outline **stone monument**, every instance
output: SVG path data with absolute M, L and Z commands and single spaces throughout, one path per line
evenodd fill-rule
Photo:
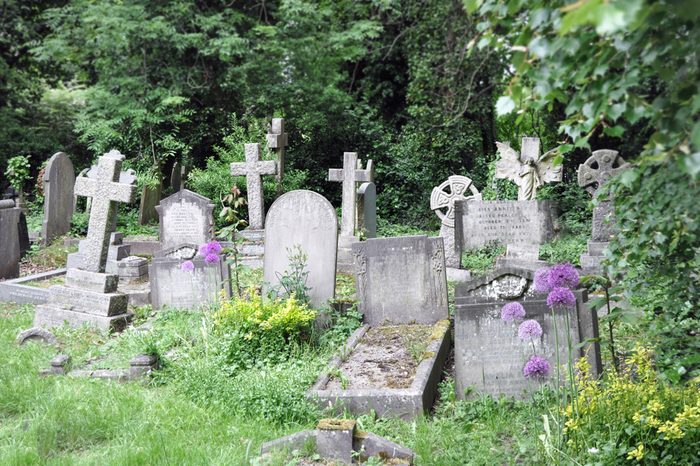
M 9 199 L 0 201 L 0 279 L 6 279 L 17 278 L 19 275 L 20 243 L 19 230 L 20 217 L 22 213 L 20 208 L 15 206 L 15 201 Z
M 162 192 L 162 183 L 159 179 L 157 184 L 152 186 L 143 186 L 141 194 L 139 210 L 139 225 L 145 225 L 158 218 L 157 212 L 155 208 L 160 203 Z
M 580 262 L 584 273 L 601 273 L 601 262 L 604 257 L 604 252 L 614 232 L 614 224 L 612 204 L 612 199 L 602 199 L 601 188 L 609 179 L 618 175 L 630 166 L 615 150 L 596 150 L 578 169 L 578 184 L 589 192 L 597 202 L 593 210 L 592 230 L 591 239 L 588 243 L 588 250 L 586 254 L 581 255 Z
M 335 210 L 328 200 L 318 193 L 305 190 L 296 190 L 284 194 L 275 201 L 268 212 L 266 220 L 265 239 L 264 274 L 265 292 L 279 285 L 279 278 L 288 270 L 290 250 L 298 246 L 307 257 L 306 266 L 308 273 L 307 284 L 312 305 L 316 307 L 323 306 L 334 297 L 335 286 L 338 225 Z
M 76 178 L 73 165 L 68 156 L 64 152 L 59 152 L 50 157 L 43 176 L 44 190 L 44 218 L 42 226 L 42 240 L 45 245 L 49 244 L 53 239 L 66 234 L 70 231 L 74 204 L 74 186 Z
M 183 244 L 194 244 L 199 245 L 208 241 L 214 237 L 214 226 L 213 213 L 214 205 L 210 199 L 186 189 L 183 189 L 163 199 L 156 208 L 159 218 L 159 238 L 162 250 Z
M 187 167 L 181 164 L 177 160 L 173 165 L 171 172 L 170 183 L 173 192 L 177 192 L 185 188 L 185 182 L 187 175 Z
M 522 137 L 521 154 L 511 148 L 508 143 L 495 142 L 501 158 L 497 163 L 495 177 L 501 179 L 511 179 L 518 187 L 518 200 L 523 201 L 536 199 L 536 193 L 538 188 L 546 183 L 559 182 L 562 178 L 562 165 L 554 166 L 554 160 L 557 150 L 552 150 L 540 156 L 540 138 Z
M 277 155 L 277 165 L 276 178 L 278 186 L 278 195 L 281 195 L 281 184 L 284 176 L 285 164 L 285 147 L 288 146 L 288 136 L 284 129 L 284 118 L 273 118 L 272 120 L 270 132 L 266 135 L 267 143 L 267 147 L 272 150 L 276 151 Z
M 37 306 L 34 322 L 35 327 L 52 327 L 65 322 L 74 327 L 86 324 L 105 330 L 122 330 L 131 318 L 127 311 L 128 296 L 117 291 L 118 275 L 105 273 L 111 230 L 116 220 L 117 202 L 133 202 L 136 188 L 133 184 L 120 183 L 121 167 L 124 157 L 119 151 L 113 150 L 100 157 L 93 177 L 78 177 L 75 182 L 75 191 L 78 195 L 91 197 L 92 201 L 87 238 L 81 242 L 80 254 L 77 267 L 67 269 L 65 285 L 55 285 L 50 288 L 48 303 Z
M 374 182 L 374 167 L 372 159 L 368 160 L 366 168 L 361 168 L 362 164 L 355 152 L 345 152 L 343 156 L 343 169 L 329 169 L 328 181 L 342 182 L 342 203 L 341 207 L 342 213 L 340 232 L 338 243 L 338 271 L 352 272 L 352 257 L 351 250 L 352 244 L 359 240 L 356 234 L 357 183 Z
M 357 191 L 357 199 L 356 220 L 357 230 L 366 238 L 375 238 L 377 234 L 376 196 L 376 185 L 372 182 L 366 182 L 361 184 Z
M 445 247 L 445 262 L 448 269 L 448 275 L 454 275 L 454 278 L 459 280 L 468 279 L 469 275 L 464 271 L 460 271 L 461 267 L 462 241 L 455 239 L 462 236 L 461 231 L 456 234 L 454 204 L 456 200 L 463 200 L 467 202 L 471 200 L 481 200 L 481 195 L 469 177 L 458 175 L 452 175 L 444 182 L 432 190 L 430 201 L 430 207 L 441 220 L 440 235 L 443 239 Z M 470 196 L 466 194 L 469 189 Z

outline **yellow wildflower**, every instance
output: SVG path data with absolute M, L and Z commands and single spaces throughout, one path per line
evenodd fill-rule
M 641 461 L 643 459 L 644 455 L 644 444 L 640 443 L 637 447 L 629 452 L 628 451 L 627 459 Z

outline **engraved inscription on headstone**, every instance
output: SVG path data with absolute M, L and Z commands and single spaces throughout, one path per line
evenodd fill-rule
M 213 214 L 214 204 L 207 198 L 186 189 L 182 189 L 176 193 L 162 200 L 156 209 L 160 217 L 159 231 L 161 248 L 165 249 L 185 243 L 202 244 L 212 239 L 214 235 L 213 229 L 214 225 Z

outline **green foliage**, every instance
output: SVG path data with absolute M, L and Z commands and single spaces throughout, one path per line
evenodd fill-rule
M 308 305 L 310 301 L 309 295 L 310 287 L 306 286 L 309 273 L 306 269 L 306 265 L 308 257 L 299 244 L 296 244 L 290 248 L 287 248 L 288 262 L 288 267 L 284 273 L 277 273 L 279 285 L 270 289 L 270 295 L 272 299 L 293 297 L 298 300 L 304 305 Z
M 439 232 L 422 229 L 409 225 L 391 223 L 384 218 L 378 217 L 377 233 L 377 237 L 411 236 L 419 235 L 436 236 Z
M 4 175 L 8 178 L 10 185 L 18 191 L 23 191 L 25 183 L 30 180 L 30 165 L 29 158 L 25 156 L 17 156 L 10 158 L 7 162 L 7 168 Z
M 70 236 L 75 237 L 84 237 L 87 233 L 88 226 L 89 220 L 89 214 L 85 212 L 74 212 L 72 217 L 71 224 Z
M 566 236 L 552 240 L 540 246 L 539 258 L 550 263 L 570 263 L 574 265 L 580 265 L 580 255 L 584 253 L 587 247 L 588 235 L 581 235 L 579 236 Z
M 486 274 L 493 268 L 497 257 L 505 254 L 505 247 L 496 242 L 492 242 L 481 248 L 469 251 L 465 251 L 462 255 L 461 261 L 463 267 L 471 272 L 473 276 L 478 276 Z

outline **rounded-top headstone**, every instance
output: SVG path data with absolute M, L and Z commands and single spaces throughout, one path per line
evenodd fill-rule
M 338 222 L 335 210 L 329 201 L 320 194 L 306 190 L 295 190 L 282 195 L 273 203 L 266 217 L 264 271 L 264 281 L 267 287 L 279 286 L 279 276 L 284 275 L 289 267 L 289 252 L 298 245 L 306 255 L 306 270 L 308 274 L 307 284 L 312 305 L 316 307 L 321 306 L 334 297 L 336 265 Z
M 74 195 L 75 173 L 71 160 L 64 152 L 58 152 L 49 159 L 43 179 L 44 187 L 44 217 L 42 229 L 42 237 L 45 245 L 55 238 L 67 234 L 70 230 L 74 204 Z

